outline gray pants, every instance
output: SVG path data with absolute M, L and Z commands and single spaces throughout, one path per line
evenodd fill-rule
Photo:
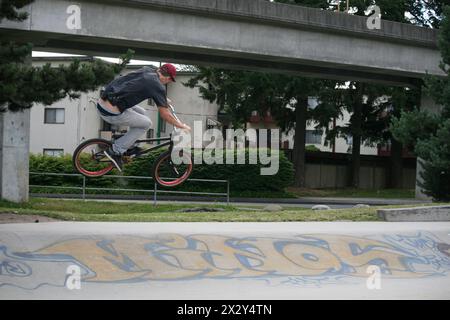
M 122 114 L 115 116 L 104 116 L 100 114 L 100 117 L 105 121 L 113 125 L 122 126 L 129 126 L 128 132 L 123 136 L 115 141 L 113 145 L 113 149 L 115 153 L 121 154 L 125 153 L 143 134 L 145 134 L 152 125 L 150 118 L 145 115 L 145 109 L 137 105 L 133 107 L 125 110 Z

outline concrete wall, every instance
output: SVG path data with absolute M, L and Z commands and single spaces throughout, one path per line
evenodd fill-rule
M 328 164 L 307 163 L 305 171 L 306 177 L 306 188 L 343 188 L 348 186 L 348 179 L 350 172 L 349 166 Z M 384 167 L 370 166 L 366 166 L 362 165 L 360 169 L 360 189 L 381 189 L 386 188 L 386 172 Z M 402 188 L 407 189 L 415 189 L 415 169 L 409 168 L 403 168 L 403 175 Z
M 198 88 L 189 88 L 184 86 L 183 83 L 186 83 L 194 74 L 181 74 L 177 76 L 177 82 L 169 85 L 167 92 L 168 97 L 172 100 L 176 113 L 181 120 L 193 128 L 194 124 L 194 121 L 201 121 L 203 124 L 203 129 L 206 129 L 206 122 L 208 118 L 210 119 L 217 120 L 219 106 L 214 103 L 210 103 L 206 100 L 202 99 Z M 167 125 L 168 130 L 171 130 L 172 126 L 171 125 Z

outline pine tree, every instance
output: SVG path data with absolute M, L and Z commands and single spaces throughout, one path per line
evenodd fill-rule
M 436 114 L 432 114 L 425 110 L 417 110 L 410 112 L 403 112 L 400 118 L 392 121 L 391 129 L 395 137 L 404 143 L 410 145 L 414 150 L 418 157 L 424 160 L 421 162 L 423 169 L 421 176 L 423 180 L 419 185 L 427 195 L 431 196 L 435 200 L 442 201 L 446 201 L 450 200 L 450 67 L 450 7 L 444 9 L 444 18 L 440 27 L 441 31 L 440 35 L 439 46 L 442 56 L 442 61 L 441 68 L 448 75 L 444 78 L 431 77 L 426 80 L 426 92 L 441 106 L 441 110 Z
M 41 67 L 34 67 L 27 61 L 31 56 L 33 47 L 32 43 L 6 42 L 2 41 L 0 49 L 0 111 L 16 111 L 32 107 L 36 103 L 41 103 L 45 105 L 49 105 L 67 96 L 77 98 L 79 93 L 97 89 L 99 86 L 109 82 L 127 65 L 133 54 L 132 49 L 121 57 L 121 64 L 112 64 L 96 59 L 82 63 L 76 59 L 68 66 L 61 65 L 55 68 L 48 64 Z M 1 2 L 0 13 L 0 22 L 4 18 L 21 22 L 27 18 L 27 12 L 17 12 L 17 10 L 34 1 L 30 0 L 9 0 Z

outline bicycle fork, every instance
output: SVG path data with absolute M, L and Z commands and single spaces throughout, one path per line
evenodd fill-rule
M 170 157 L 168 162 L 170 167 L 170 168 L 174 174 L 178 177 L 180 176 L 180 174 L 175 165 L 172 161 L 172 159 L 173 143 L 171 139 L 171 143 L 169 147 Z

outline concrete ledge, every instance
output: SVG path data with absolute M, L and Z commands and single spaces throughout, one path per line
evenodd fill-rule
M 450 221 L 450 206 L 432 206 L 428 207 L 417 207 L 409 208 L 387 209 L 383 209 L 377 210 L 377 213 L 380 218 L 386 221 L 395 222 L 410 222 L 433 221 Z

